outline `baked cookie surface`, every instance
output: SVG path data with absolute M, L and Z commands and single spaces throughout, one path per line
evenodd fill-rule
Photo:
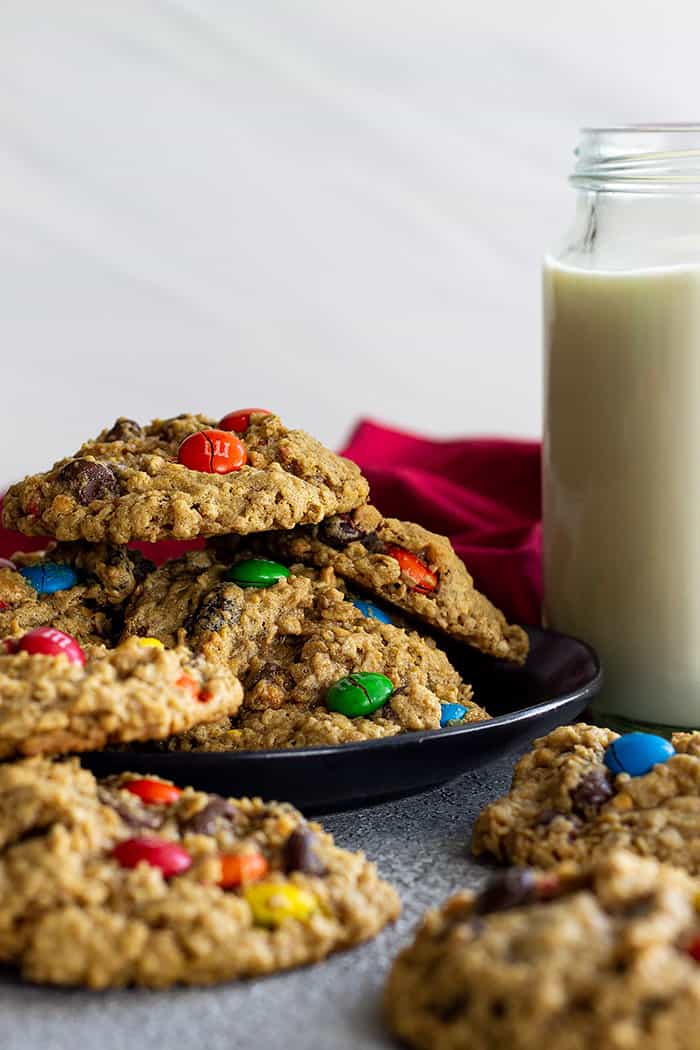
M 336 455 L 301 430 L 288 430 L 275 415 L 255 412 L 243 434 L 217 430 L 216 421 L 201 415 L 186 415 L 166 420 L 157 420 L 146 426 L 122 418 L 71 457 L 61 460 L 45 473 L 31 476 L 10 488 L 4 498 L 3 525 L 30 535 L 48 535 L 63 540 L 109 541 L 120 545 L 134 540 L 153 541 L 290 528 L 296 524 L 320 521 L 324 516 L 355 508 L 366 500 L 369 487 L 356 465 Z M 182 442 L 203 431 L 215 431 L 218 437 L 201 436 L 209 455 L 182 456 Z M 224 473 L 217 472 L 228 467 L 232 448 L 243 462 Z M 178 457 L 196 465 L 186 466 Z
M 309 824 L 292 806 L 253 799 L 227 799 L 186 788 L 182 791 L 165 781 L 124 774 L 99 782 L 74 760 L 55 762 L 35 757 L 0 767 L 0 961 L 16 966 L 24 977 L 37 982 L 102 988 L 135 984 L 161 988 L 177 983 L 204 984 L 265 974 L 318 961 L 333 951 L 350 947 L 374 935 L 401 910 L 398 897 L 363 854 L 341 850 L 317 824 Z
M 611 730 L 583 724 L 557 728 L 547 736 L 535 741 L 531 750 L 516 764 L 510 793 L 487 806 L 476 821 L 471 844 L 474 854 L 490 854 L 503 861 L 549 868 L 567 860 L 582 862 L 592 854 L 622 846 L 700 875 L 700 733 L 677 733 L 671 739 L 677 753 L 642 775 L 614 774 L 604 762 L 607 749 L 622 739 Z
M 51 545 L 46 551 L 29 554 L 16 554 L 12 560 L 15 569 L 0 564 L 0 638 L 18 636 L 36 627 L 47 625 L 72 635 L 81 645 L 114 644 L 116 632 L 121 631 L 120 608 L 134 591 L 139 582 L 153 566 L 139 552 L 106 544 L 59 543 Z
M 520 626 L 508 624 L 501 612 L 474 587 L 473 580 L 447 538 L 428 531 L 419 525 L 384 517 L 372 505 L 364 505 L 350 513 L 331 516 L 317 525 L 274 535 L 271 539 L 272 548 L 285 557 L 321 567 L 330 565 L 338 575 L 456 639 L 467 642 L 485 653 L 519 663 L 525 662 L 528 650 L 528 638 Z
M 395 960 L 386 989 L 385 1010 L 391 1028 L 406 1044 L 425 1050 L 617 1050 L 690 1050 L 697 1046 L 700 1005 L 700 919 L 697 909 L 699 883 L 680 871 L 620 850 L 597 860 L 586 870 L 572 868 L 557 877 L 512 868 L 478 895 L 463 891 L 426 917 L 413 942 Z
M 329 568 L 321 570 L 276 564 L 281 577 L 265 587 L 242 586 L 230 579 L 252 561 L 239 552 L 232 560 L 222 562 L 212 550 L 194 552 L 160 567 L 147 577 L 126 611 L 125 633 L 155 635 L 168 646 L 180 639 L 212 662 L 221 662 L 241 678 L 245 695 L 240 714 L 234 720 L 203 727 L 167 743 L 170 748 L 215 750 L 299 747 L 351 742 L 413 730 L 438 729 L 444 721 L 445 705 L 458 705 L 460 721 L 477 721 L 489 717 L 473 700 L 473 692 L 432 639 L 364 614 Z M 329 692 L 341 679 L 359 675 L 360 689 L 365 676 L 389 678 L 390 690 L 385 703 L 369 713 L 329 709 Z
M 112 650 L 96 648 L 83 655 L 84 664 L 66 656 L 0 649 L 0 759 L 20 754 L 52 754 L 102 748 L 108 743 L 160 739 L 198 724 L 236 713 L 243 694 L 239 680 L 222 665 L 212 665 L 183 647 L 169 651 L 159 646 L 144 645 L 135 637 Z

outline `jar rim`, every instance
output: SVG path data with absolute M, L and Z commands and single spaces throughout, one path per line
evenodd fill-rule
M 600 127 L 590 126 L 581 129 L 579 145 L 575 151 L 577 161 L 570 180 L 575 187 L 604 192 L 663 193 L 700 193 L 700 123 L 645 123 Z

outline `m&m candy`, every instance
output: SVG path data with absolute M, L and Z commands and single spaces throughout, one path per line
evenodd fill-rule
M 452 724 L 461 722 L 467 712 L 467 708 L 461 704 L 455 703 L 441 705 L 441 711 L 440 726 L 444 728 Z
M 242 587 L 266 588 L 272 586 L 280 580 L 290 576 L 290 571 L 286 566 L 271 560 L 254 558 L 242 561 L 231 567 L 226 574 L 226 579 Z
M 172 804 L 181 796 L 182 790 L 175 785 L 161 781 L 148 778 L 132 780 L 122 785 L 123 789 L 137 796 L 147 805 L 155 805 Z
M 328 688 L 326 695 L 326 704 L 329 710 L 343 714 L 350 718 L 365 717 L 379 709 L 387 702 L 394 691 L 394 686 L 391 680 L 382 674 L 367 672 L 357 672 L 341 678 Z
M 142 636 L 137 639 L 138 646 L 142 648 L 165 648 L 161 640 L 155 637 L 149 636 Z
M 409 581 L 413 589 L 421 593 L 429 594 L 437 588 L 438 582 L 438 577 L 420 557 L 399 546 L 388 546 L 385 552 L 388 556 L 393 557 L 398 563 L 402 573 Z
M 154 837 L 138 837 L 125 840 L 113 848 L 112 855 L 123 868 L 134 868 L 141 862 L 160 869 L 164 877 L 168 878 L 182 873 L 190 868 L 192 864 L 192 858 L 187 850 L 175 843 Z
M 364 616 L 378 621 L 382 623 L 391 624 L 393 619 L 386 612 L 371 601 L 359 598 L 351 597 L 352 604 L 362 612 Z
M 200 472 L 224 475 L 241 469 L 247 463 L 247 453 L 241 441 L 229 431 L 223 430 L 206 429 L 190 435 L 181 442 L 178 451 L 178 462 L 188 468 Z
M 221 872 L 218 884 L 224 889 L 231 888 L 255 881 L 264 878 L 268 871 L 268 863 L 265 857 L 259 853 L 243 853 L 241 854 L 224 854 L 220 856 Z
M 16 642 L 16 651 L 25 652 L 34 655 L 64 656 L 72 663 L 76 663 L 84 666 L 86 658 L 82 649 L 73 637 L 61 631 L 51 627 L 39 627 L 27 633 Z
M 19 569 L 20 573 L 39 594 L 49 594 L 68 589 L 77 585 L 79 581 L 76 573 L 70 566 L 51 562 L 46 562 L 35 565 L 27 566 Z
M 228 431 L 233 431 L 237 433 L 244 433 L 248 428 L 250 424 L 250 416 L 254 413 L 265 415 L 271 414 L 268 410 L 260 408 L 246 408 L 229 413 L 222 418 L 218 425 L 221 430 Z
M 676 753 L 672 743 L 661 736 L 635 731 L 623 735 L 611 743 L 605 752 L 604 763 L 614 774 L 627 773 L 632 776 L 640 776 L 650 772 L 656 764 L 664 763 Z
M 270 882 L 258 882 L 246 888 L 244 892 L 245 899 L 249 905 L 255 922 L 259 925 L 274 927 L 289 919 L 295 919 L 299 921 L 307 921 L 318 909 L 318 901 L 311 893 L 293 884 Z

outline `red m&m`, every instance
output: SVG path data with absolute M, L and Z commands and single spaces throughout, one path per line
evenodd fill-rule
M 187 850 L 175 843 L 154 837 L 139 837 L 125 840 L 117 845 L 113 851 L 113 856 L 123 868 L 134 868 L 141 862 L 160 869 L 164 877 L 168 878 L 188 870 L 192 864 L 192 858 Z
M 430 593 L 436 589 L 438 584 L 438 577 L 421 558 L 399 546 L 388 546 L 385 553 L 395 559 L 398 563 L 402 573 L 406 576 L 415 590 L 421 593 Z
M 242 442 L 229 431 L 223 430 L 206 429 L 190 435 L 180 444 L 178 451 L 178 462 L 190 469 L 206 473 L 227 474 L 241 469 L 247 462 L 247 454 Z
M 219 424 L 220 429 L 227 431 L 234 431 L 238 433 L 244 433 L 249 427 L 251 414 L 256 413 L 264 415 L 273 414 L 266 409 L 258 408 L 247 408 L 229 413 L 222 418 Z
M 39 627 L 26 634 L 17 641 L 17 651 L 22 651 L 35 655 L 49 655 L 53 656 L 64 655 L 70 662 L 85 665 L 85 655 L 82 649 L 73 637 L 61 631 L 51 627 Z
M 175 785 L 152 779 L 144 778 L 130 781 L 123 785 L 124 789 L 135 795 L 148 805 L 173 804 L 182 794 L 182 790 Z

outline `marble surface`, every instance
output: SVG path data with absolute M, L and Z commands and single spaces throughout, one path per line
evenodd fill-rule
M 196 408 L 216 415 L 248 403 L 269 405 L 336 446 L 362 413 L 435 434 L 540 432 L 540 258 L 559 239 L 574 209 L 566 181 L 579 124 L 697 118 L 699 6 L 690 0 L 588 0 L 585 6 L 553 0 L 500 0 L 484 5 L 455 0 L 354 0 L 349 5 L 312 0 L 2 0 L 0 31 L 0 413 L 0 481 L 9 481 L 68 452 L 120 412 L 142 419 Z
M 0 977 L 0 1047 L 4 1050 L 73 1050 L 77 1047 L 97 1047 L 101 1050 L 162 1050 L 200 1048 L 204 1050 L 249 1050 L 377 1050 L 395 1045 L 382 1028 L 380 1005 L 382 986 L 392 956 L 409 939 L 420 914 L 461 886 L 477 885 L 486 870 L 468 857 L 469 828 L 484 803 L 505 791 L 510 778 L 511 760 L 503 760 L 430 793 L 360 811 L 325 817 L 323 821 L 343 846 L 364 849 L 401 893 L 404 909 L 400 920 L 371 943 L 337 956 L 317 966 L 266 979 L 208 989 L 151 992 L 134 990 L 102 993 L 45 989 L 22 985 L 8 977 Z

